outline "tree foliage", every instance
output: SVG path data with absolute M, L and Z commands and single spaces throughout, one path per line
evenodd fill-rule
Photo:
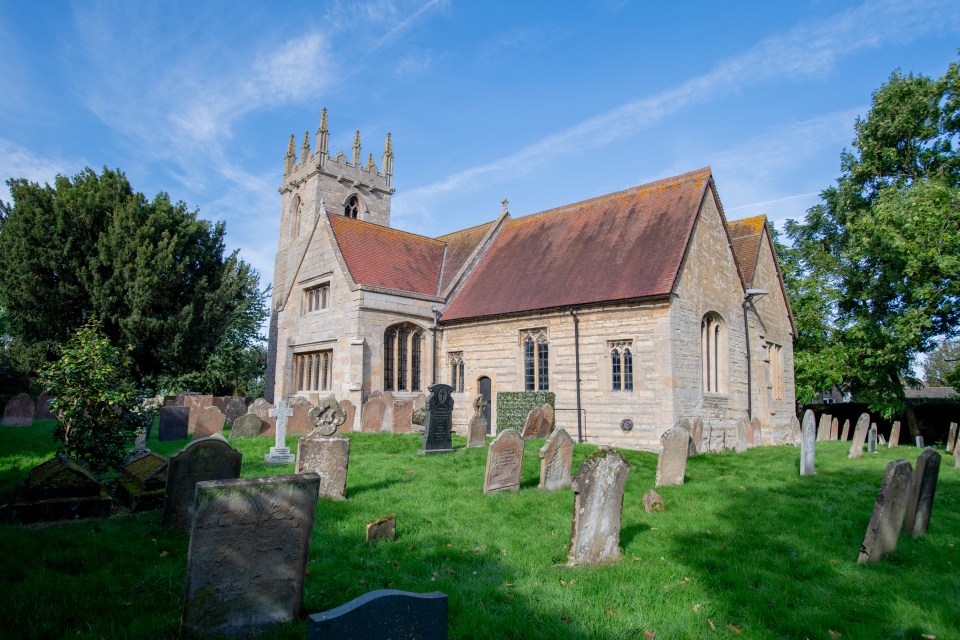
M 955 335 L 960 314 L 960 162 L 956 148 L 960 124 L 960 70 L 955 62 L 943 77 L 936 79 L 896 71 L 873 96 L 870 113 L 857 120 L 853 150 L 842 153 L 840 179 L 821 194 L 821 203 L 810 209 L 803 222 L 788 221 L 785 229 L 793 245 L 783 251 L 784 270 L 798 331 L 795 343 L 798 400 L 810 401 L 816 391 L 839 387 L 888 417 L 905 407 L 904 383 L 915 384 L 910 367 L 916 356 L 929 350 L 936 340 Z
M 56 350 L 92 314 L 101 319 L 103 331 L 116 344 L 129 348 L 138 380 L 153 383 L 161 376 L 174 376 L 204 371 L 216 353 L 245 348 L 254 342 L 266 312 L 258 274 L 235 253 L 225 254 L 225 224 L 203 221 L 182 202 L 174 203 L 162 192 L 151 201 L 134 191 L 123 173 L 105 168 L 100 175 L 88 168 L 71 179 L 58 175 L 53 186 L 43 186 L 20 179 L 8 181 L 13 199 L 11 204 L 0 203 L 0 303 L 7 311 L 11 337 L 10 358 L 21 371 L 33 371 L 55 356 Z
M 924 369 L 924 381 L 931 386 L 947 386 L 960 387 L 960 340 L 956 339 L 944 340 L 944 341 L 928 354 Z

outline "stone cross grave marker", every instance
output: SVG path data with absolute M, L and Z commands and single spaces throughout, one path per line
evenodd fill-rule
M 876 424 L 872 422 L 867 435 L 867 449 L 868 453 L 877 453 L 876 449 L 877 445 L 878 435 L 878 430 Z
M 888 446 L 888 448 L 893 448 L 899 446 L 900 433 L 901 429 L 901 425 L 900 421 L 895 421 L 892 426 Z
M 839 421 L 837 417 L 833 417 L 831 421 L 830 436 L 830 440 L 834 441 L 838 440 L 839 436 Z
M 193 440 L 169 459 L 163 509 L 162 524 L 183 531 L 189 531 L 193 520 L 195 487 L 198 482 L 210 480 L 235 479 L 239 477 L 242 458 L 242 453 L 232 448 L 222 435 L 218 434 L 211 437 Z
M 800 473 L 801 476 L 815 475 L 815 445 L 816 441 L 815 426 L 815 418 L 812 410 L 805 410 L 802 426 L 801 450 Z
M 488 448 L 484 485 L 484 494 L 500 491 L 514 491 L 519 489 L 523 459 L 524 440 L 518 431 L 514 429 L 505 429 L 496 436 Z
M 941 455 L 937 452 L 930 448 L 926 448 L 918 458 L 909 489 L 903 530 L 915 537 L 921 536 L 927 533 L 936 490 L 941 459 Z
M 687 460 L 689 436 L 688 430 L 684 428 L 685 418 L 677 425 L 663 433 L 660 439 L 661 443 L 657 466 L 655 487 L 674 485 L 683 485 Z
M 346 420 L 346 415 L 334 398 L 321 399 L 318 406 L 311 409 L 310 419 L 317 426 L 312 432 L 298 441 L 295 469 L 297 473 L 316 473 L 320 475 L 319 497 L 343 501 L 346 497 L 346 484 L 349 459 L 350 440 L 337 434 L 337 429 Z
M 275 440 L 275 444 L 265 456 L 266 463 L 274 465 L 285 464 L 295 462 L 295 455 L 291 454 L 290 450 L 286 445 L 285 441 L 286 437 L 287 419 L 294 413 L 284 400 L 280 400 L 277 404 L 276 408 L 270 410 L 269 415 L 276 418 Z
M 601 563 L 620 560 L 619 537 L 625 486 L 630 470 L 630 465 L 617 450 L 607 447 L 602 447 L 588 455 L 570 484 L 575 495 L 568 564 L 572 565 Z
M 571 482 L 572 455 L 574 447 L 574 442 L 565 429 L 557 428 L 548 436 L 544 446 L 538 451 L 541 459 L 539 488 L 543 490 L 554 490 L 569 486 Z
M 199 415 L 194 430 L 194 439 L 199 438 L 208 437 L 218 433 L 222 433 L 225 423 L 225 416 L 217 406 L 211 406 L 202 410 Z
M 181 622 L 181 633 L 194 636 L 220 634 L 231 636 L 247 636 L 296 618 L 300 614 L 304 583 L 317 502 L 319 478 L 316 474 L 304 474 L 201 482 L 197 484 L 194 510 L 196 514 L 191 530 Z
M 158 440 L 162 441 L 166 441 L 186 439 L 188 435 L 189 407 L 181 406 L 161 407 L 159 425 Z
M 910 463 L 905 460 L 896 460 L 888 463 L 858 558 L 858 563 L 876 562 L 884 555 L 895 549 L 906 511 L 908 490 L 913 476 Z
M 445 453 L 453 451 L 451 437 L 454 402 L 452 394 L 453 388 L 445 384 L 435 384 L 429 387 L 430 395 L 428 400 L 424 434 L 422 447 L 420 453 L 428 454 L 433 453 Z
M 845 419 L 840 439 L 842 441 L 846 441 L 849 439 L 850 423 L 850 419 Z
M 2 426 L 29 426 L 32 424 L 36 410 L 36 405 L 30 396 L 25 393 L 18 393 L 5 404 L 2 422 Z
M 827 441 L 829 438 L 829 431 L 831 422 L 831 418 L 830 414 L 822 413 L 819 419 L 816 438 L 816 442 Z
M 386 409 L 385 401 L 379 397 L 372 397 L 362 406 L 360 431 L 364 433 L 378 433 L 382 430 L 382 426 Z
M 485 414 L 487 403 L 484 399 L 483 395 L 477 395 L 473 403 L 474 413 L 470 421 L 468 431 L 468 447 L 481 447 L 486 445 L 486 435 L 488 430 L 488 426 Z
M 446 640 L 448 636 L 448 598 L 441 591 L 423 594 L 384 589 L 370 592 L 336 608 L 308 616 L 307 640 L 339 640 L 349 638 L 369 640 L 392 640 L 401 638 L 415 640 Z
M 956 446 L 958 430 L 958 426 L 956 422 L 951 422 L 949 426 L 948 438 L 947 439 L 946 452 L 954 452 Z
M 848 455 L 849 458 L 861 458 L 870 423 L 870 416 L 866 413 L 862 413 L 857 421 L 853 436 L 853 440 Z

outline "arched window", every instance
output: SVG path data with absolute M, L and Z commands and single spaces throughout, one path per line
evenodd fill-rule
M 419 391 L 421 387 L 423 329 L 411 323 L 402 323 L 388 328 L 384 334 L 384 391 Z
M 293 237 L 295 238 L 300 234 L 301 214 L 301 199 L 299 194 L 295 194 L 291 203 L 289 215 L 290 215 L 290 230 Z
M 355 195 L 351 195 L 345 203 L 344 212 L 344 217 L 356 219 L 357 220 L 360 208 L 359 198 Z
M 549 390 L 549 343 L 545 334 L 545 329 L 521 331 L 521 340 L 523 355 L 523 367 L 525 390 L 529 391 L 538 390 L 544 391 Z
M 449 354 L 451 369 L 451 385 L 456 392 L 464 392 L 464 367 L 463 352 L 452 352 Z
M 726 371 L 727 365 L 726 350 L 726 333 L 724 324 L 721 317 L 715 313 L 709 312 L 703 318 L 701 324 L 701 353 L 702 375 L 702 387 L 705 392 L 712 393 L 723 393 L 726 389 Z
M 632 341 L 627 340 L 609 343 L 611 362 L 611 369 L 612 391 L 633 391 L 633 367 L 631 347 Z

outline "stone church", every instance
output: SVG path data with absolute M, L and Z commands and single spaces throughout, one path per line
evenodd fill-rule
M 464 433 L 478 393 L 486 397 L 492 433 L 497 425 L 497 393 L 546 390 L 555 394 L 557 425 L 588 442 L 654 451 L 663 432 L 681 419 L 701 418 L 711 448 L 732 447 L 739 422 L 755 417 L 760 420 L 764 444 L 790 440 L 794 408 L 793 319 L 764 215 L 728 222 L 709 167 L 531 215 L 512 217 L 506 205 L 490 222 L 432 239 L 389 227 L 394 155 L 389 133 L 379 168 L 371 155 L 363 162 L 358 130 L 350 157 L 330 154 L 327 115 L 324 109 L 313 147 L 308 132 L 297 155 L 293 136 L 286 155 L 281 193 L 280 231 L 274 279 L 267 377 L 267 399 L 332 395 L 360 407 L 373 391 L 391 391 L 395 399 L 413 399 L 437 381 L 452 385 L 455 391 L 454 429 Z

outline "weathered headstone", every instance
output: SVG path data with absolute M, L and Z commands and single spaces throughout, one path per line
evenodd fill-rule
M 523 429 L 522 434 L 523 438 L 537 438 L 546 437 L 550 430 L 550 423 L 545 414 L 543 406 L 537 406 L 528 413 Z
M 958 426 L 956 422 L 951 422 L 949 425 L 948 437 L 947 439 L 946 452 L 954 452 L 956 446 L 958 430 Z
M 235 420 L 230 432 L 230 438 L 249 437 L 254 437 L 259 434 L 263 426 L 262 420 L 256 415 L 252 413 L 248 413 Z
M 223 410 L 225 416 L 226 422 L 232 424 L 248 412 L 246 403 L 242 397 L 230 397 L 227 401 Z
M 399 433 L 401 434 L 412 433 L 413 401 L 409 400 L 396 400 L 394 403 L 393 422 L 392 429 L 393 433 Z
M 309 616 L 307 640 L 341 640 L 351 638 L 367 640 L 393 640 L 401 638 L 415 640 L 446 640 L 448 636 L 448 597 L 440 592 L 420 594 L 394 590 L 378 590 L 363 595 L 339 607 Z
M 161 407 L 160 414 L 158 440 L 162 441 L 166 441 L 186 439 L 188 435 L 188 430 L 189 408 L 182 406 L 173 406 L 171 407 Z
M 876 423 L 872 423 L 868 431 L 867 440 L 867 449 L 868 453 L 876 453 L 878 428 L 877 428 Z
M 320 477 L 319 497 L 337 500 L 345 500 L 350 443 L 349 439 L 337 435 L 338 428 L 345 420 L 345 413 L 333 398 L 321 400 L 319 406 L 312 410 L 311 418 L 317 427 L 298 442 L 295 468 L 297 473 L 317 473 Z
M 830 440 L 834 441 L 838 440 L 839 436 L 839 421 L 837 417 L 833 417 L 831 421 L 830 436 Z
M 109 516 L 112 500 L 93 474 L 83 465 L 62 454 L 29 470 L 28 478 L 18 486 L 9 505 L 12 520 L 23 524 L 56 520 Z
M 275 441 L 274 445 L 265 456 L 265 463 L 274 465 L 287 464 L 295 462 L 295 456 L 286 445 L 287 419 L 295 413 L 287 404 L 284 400 L 280 400 L 277 404 L 276 408 L 270 411 L 270 415 L 276 418 L 275 437 Z
M 449 385 L 441 384 L 436 384 L 429 387 L 430 394 L 424 432 L 423 443 L 420 453 L 444 453 L 453 451 L 451 435 L 454 400 L 452 394 L 453 389 Z
M 842 441 L 846 441 L 849 439 L 850 423 L 850 419 L 845 419 L 840 439 Z
M 340 428 L 341 431 L 346 432 L 353 432 L 356 428 L 355 422 L 356 412 L 356 406 L 348 399 L 339 400 L 340 407 L 344 411 L 345 417 L 344 423 Z
M 395 403 L 396 401 L 392 393 L 388 391 L 383 391 L 380 397 L 384 404 L 384 413 L 381 425 L 380 431 L 385 432 L 392 432 L 393 428 L 395 409 Z
M 698 455 L 703 450 L 703 421 L 700 417 L 696 417 L 691 424 L 690 435 L 694 451 L 690 453 L 693 455 Z
M 211 406 L 202 410 L 196 422 L 194 430 L 194 438 L 200 438 L 209 437 L 215 434 L 222 433 L 225 423 L 225 415 L 215 406 Z
M 652 489 L 643 494 L 642 502 L 647 513 L 656 512 L 663 512 L 665 509 L 664 503 L 661 495 L 656 490 Z
M 546 432 L 545 436 L 549 434 L 553 427 L 555 419 L 555 409 L 553 405 L 549 403 L 545 403 L 542 407 L 542 416 L 546 424 Z
M 190 530 L 193 517 L 195 486 L 199 481 L 233 479 L 239 477 L 242 458 L 242 453 L 232 448 L 223 436 L 218 434 L 208 438 L 193 440 L 170 458 L 167 469 L 167 480 L 163 508 L 162 525 L 184 531 Z
M 747 450 L 747 433 L 751 428 L 749 420 L 745 418 L 736 421 L 736 428 L 737 426 L 735 449 L 738 452 L 743 452 Z
M 557 428 L 551 432 L 544 445 L 538 452 L 541 459 L 539 488 L 545 490 L 554 490 L 569 486 L 571 482 L 572 455 L 574 447 L 574 442 L 565 429 Z
M 370 543 L 385 540 L 394 540 L 396 536 L 396 518 L 395 514 L 391 514 L 376 519 L 367 523 L 365 528 L 366 542 Z
M 906 511 L 908 490 L 913 476 L 910 463 L 905 460 L 896 460 L 888 463 L 859 555 L 858 563 L 874 562 L 895 549 Z
M 901 427 L 900 421 L 895 421 L 892 426 L 890 436 L 888 447 L 891 448 L 898 447 L 899 443 Z
M 917 448 L 924 448 L 924 440 L 922 435 L 918 435 L 915 439 L 915 443 Z
M 414 400 L 414 410 L 425 410 L 427 403 L 427 396 L 421 392 Z
M 824 413 L 819 417 L 816 440 L 818 442 L 829 440 L 829 433 L 831 421 L 831 415 Z
M 270 414 L 271 410 L 275 407 L 263 398 L 258 398 L 251 403 L 247 411 L 253 414 L 260 418 L 263 423 L 259 435 L 264 436 L 275 436 L 276 418 Z
M 762 430 L 761 423 L 759 417 L 754 416 L 751 421 L 751 431 L 753 435 L 753 446 L 762 446 Z
M 302 597 L 317 502 L 319 479 L 316 474 L 305 474 L 197 482 L 194 508 L 196 515 L 191 529 L 180 633 L 195 636 L 221 634 L 229 636 L 249 636 L 298 617 L 302 604 Z
M 310 401 L 305 398 L 298 396 L 292 396 L 288 403 L 289 408 L 292 412 L 287 421 L 286 433 L 290 435 L 300 435 L 308 433 L 314 428 L 308 415 L 313 406 Z
M 474 414 L 469 422 L 468 431 L 468 447 L 481 447 L 486 445 L 486 435 L 488 430 L 488 426 L 485 414 L 485 409 L 487 404 L 482 395 L 477 395 L 473 403 L 474 409 Z
M 854 431 L 853 438 L 848 456 L 850 458 L 861 458 L 870 423 L 870 416 L 866 413 L 862 413 L 857 420 L 856 427 Z
M 201 412 L 208 407 L 213 406 L 213 395 L 197 395 L 188 395 L 184 397 L 185 404 L 189 409 L 188 433 L 193 434 Z
M 2 426 L 29 426 L 32 424 L 36 410 L 36 406 L 32 398 L 27 393 L 19 393 L 8 400 L 4 408 Z
M 753 430 L 753 426 L 751 421 L 748 418 L 745 423 L 745 449 L 749 449 L 755 446 L 754 438 L 755 434 Z
M 41 393 L 36 402 L 36 409 L 34 417 L 36 419 L 56 419 L 56 415 L 50 411 L 50 406 L 53 399 L 46 391 Z
M 802 445 L 803 434 L 800 420 L 794 415 L 791 416 L 790 425 L 791 439 L 789 444 L 798 444 Z
M 877 439 L 878 446 L 879 445 L 884 445 L 886 444 L 886 440 L 883 434 L 878 434 Z
M 505 429 L 496 436 L 488 448 L 484 486 L 484 494 L 507 490 L 512 491 L 519 489 L 523 459 L 524 440 L 518 431 L 514 429 Z
M 813 410 L 805 410 L 802 426 L 801 450 L 800 473 L 801 476 L 815 475 L 815 444 L 816 440 L 815 427 L 815 420 Z
M 927 448 L 919 455 L 908 492 L 903 530 L 915 537 L 925 535 L 928 530 L 937 484 L 941 458 L 939 453 L 930 448 Z
M 116 480 L 116 494 L 120 502 L 135 512 L 161 508 L 164 500 L 169 461 L 167 458 L 151 452 L 147 452 L 142 455 L 130 461 L 123 467 L 121 477 Z
M 689 434 L 680 424 L 662 433 L 660 440 L 661 442 L 657 466 L 655 487 L 675 485 L 681 486 L 684 482 L 685 470 L 687 461 Z
M 575 495 L 568 565 L 590 564 L 620 560 L 619 537 L 625 486 L 631 467 L 619 452 L 609 447 L 601 447 L 589 455 L 580 467 L 571 484 Z M 684 455 L 687 449 L 684 442 Z
M 379 396 L 368 400 L 362 407 L 360 431 L 364 433 L 379 433 L 382 429 L 383 420 L 386 409 L 384 401 Z

